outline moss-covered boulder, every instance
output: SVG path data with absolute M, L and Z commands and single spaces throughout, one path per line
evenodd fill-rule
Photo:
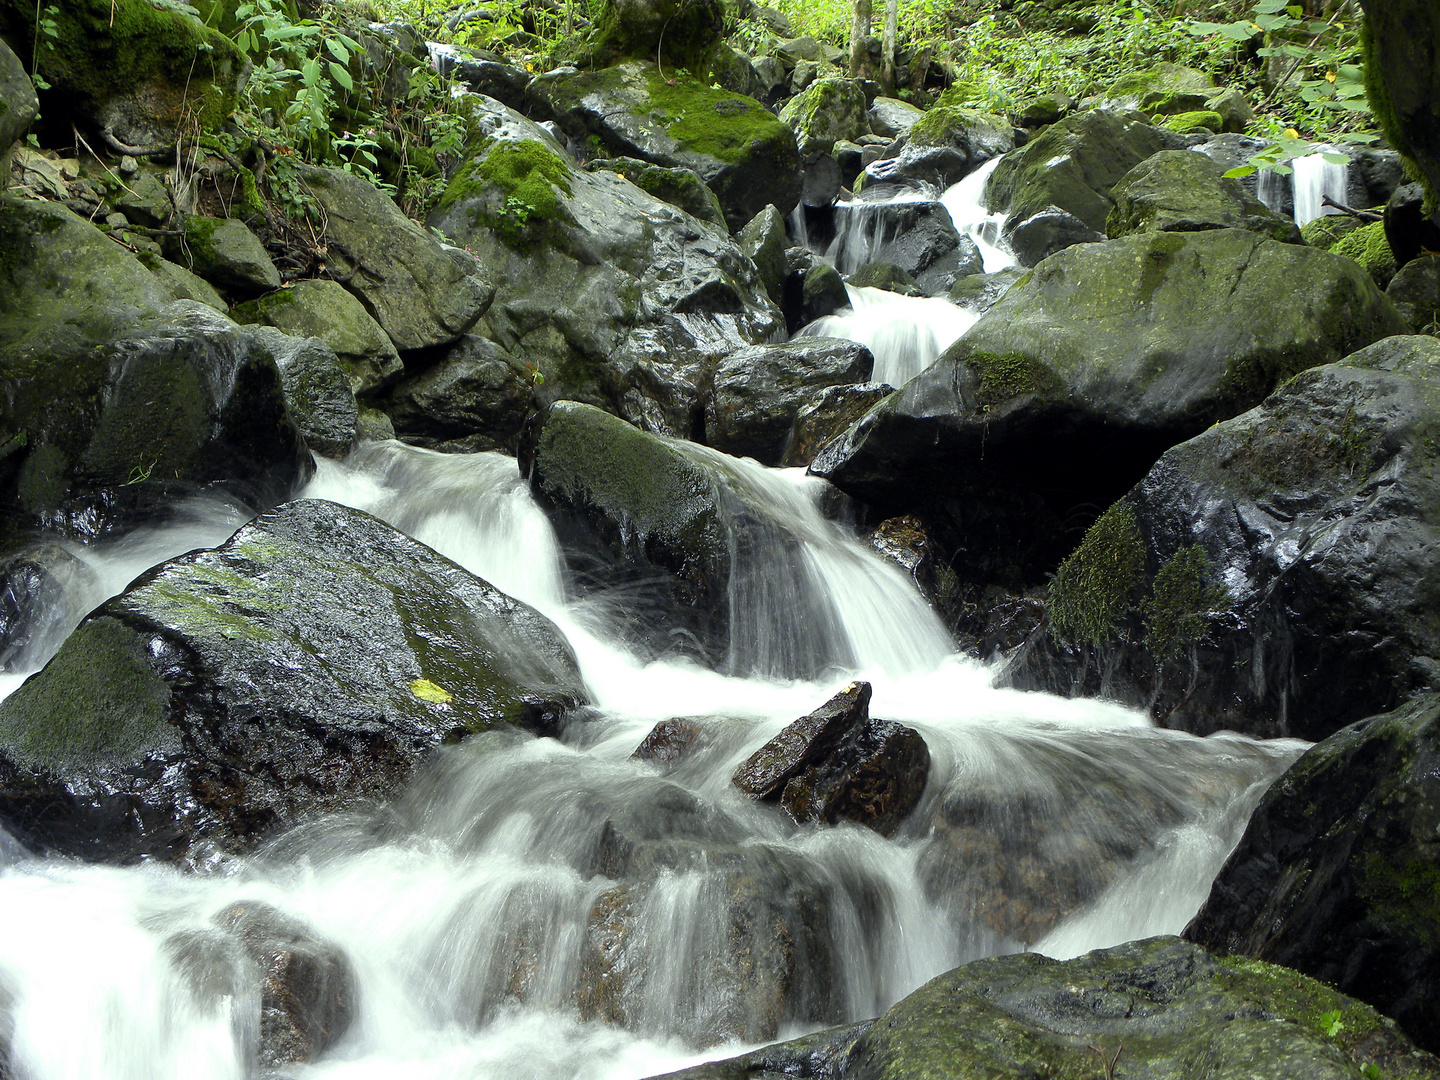
M 280 288 L 280 275 L 264 246 L 251 230 L 240 220 L 192 216 L 185 219 L 180 235 L 167 242 L 165 252 L 170 259 L 219 288 L 244 296 L 250 296 Z
M 580 171 L 544 129 L 497 104 L 477 99 L 494 122 L 493 136 L 478 144 L 447 190 L 430 223 L 472 250 L 500 285 L 494 301 L 474 331 L 528 364 L 539 400 L 575 399 L 593 404 L 655 431 L 687 436 L 693 433 L 712 366 L 737 348 L 770 340 L 780 327 L 780 312 L 771 303 L 754 264 L 728 237 L 608 171 Z
M 353 393 L 363 395 L 372 394 L 395 380 L 403 372 L 403 365 L 393 343 L 358 300 L 338 282 L 322 279 L 298 281 L 253 301 L 237 305 L 230 312 L 231 318 L 240 323 L 269 325 L 297 337 L 319 337 L 332 349 L 347 373 Z
M 1440 695 L 1430 694 L 1396 711 L 1357 722 L 1317 744 L 1268 790 L 1202 908 L 1185 932 L 1187 937 L 1217 951 L 1258 958 L 1302 971 L 1370 1004 L 1395 1020 L 1422 1048 L 1440 1050 L 1440 858 L 1435 839 L 1440 832 Z
M 1347 215 L 1334 214 L 1317 217 L 1306 223 L 1301 230 L 1302 238 L 1306 243 L 1323 250 L 1330 250 L 1345 236 L 1361 227 L 1364 223 L 1361 219 Z
M 1207 102 L 1217 89 L 1212 78 L 1202 71 L 1163 61 L 1147 70 L 1128 73 L 1114 82 L 1103 94 L 1107 107 L 1119 109 L 1134 109 L 1146 114 L 1174 115 L 1206 108 Z
M 798 411 L 830 386 L 868 381 L 874 362 L 869 350 L 858 342 L 842 339 L 804 336 L 785 344 L 754 346 L 733 353 L 717 367 L 706 409 L 705 437 L 708 444 L 733 456 L 750 457 L 773 466 L 783 458 Z
M 724 212 L 717 197 L 693 168 L 665 167 L 635 158 L 622 157 L 596 159 L 586 162 L 586 169 L 592 171 L 600 169 L 616 172 L 652 196 L 675 206 L 701 221 L 726 228 Z
M 247 525 L 221 548 L 184 555 L 151 571 L 81 624 L 49 664 L 0 705 L 0 820 L 8 832 L 34 848 L 98 859 L 181 856 L 199 840 L 237 851 L 298 817 L 397 794 L 428 749 L 502 723 L 552 731 L 565 710 L 586 700 L 570 646 L 548 620 L 420 544 L 361 512 L 315 500 L 289 504 Z
M 1077 504 L 1108 505 L 1136 483 L 1164 449 L 1258 403 L 1281 380 L 1304 368 L 1334 360 L 1404 327 L 1396 310 L 1356 265 L 1339 257 L 1234 229 L 1195 233 L 1146 233 L 1062 251 L 1015 285 L 931 367 L 824 450 L 811 468 L 886 516 L 917 512 L 935 525 L 946 548 L 966 551 L 962 568 L 982 580 L 1008 577 L 1035 582 L 1072 548 L 1070 515 Z
M 449 344 L 465 333 L 488 307 L 495 287 L 483 277 L 479 263 L 464 252 L 446 248 L 430 233 L 405 216 L 388 196 L 366 180 L 338 170 L 312 168 L 302 172 L 307 189 L 324 209 L 332 263 L 346 286 L 401 352 Z
M 563 42 L 556 51 L 556 58 L 584 69 L 600 68 L 627 59 L 660 59 L 671 72 L 682 68 L 701 74 L 710 70 L 725 29 L 725 10 L 721 0 L 602 0 L 589 32 L 575 40 Z
M 964 178 L 985 162 L 1010 152 L 1015 146 L 1015 131 L 1004 118 L 977 110 L 938 104 L 926 112 L 909 130 L 898 153 L 869 162 L 856 186 L 871 198 L 880 197 L 887 188 L 928 186 L 944 189 Z
M 1205 155 L 1186 150 L 1161 151 L 1135 167 L 1115 184 L 1110 194 L 1115 205 L 1107 218 L 1106 233 L 1112 238 L 1149 230 L 1187 232 L 1221 228 L 1243 228 L 1282 242 L 1301 243 L 1301 232 L 1292 219 L 1274 212 L 1248 193 L 1237 180 L 1225 178 L 1223 169 Z
M 312 463 L 287 409 L 272 353 L 216 312 L 193 301 L 171 302 L 175 290 L 91 226 L 62 206 L 0 199 L 0 367 L 8 391 L 0 411 L 4 447 L 0 452 L 0 535 L 11 536 L 47 526 L 77 537 L 94 537 L 129 528 L 197 489 L 214 486 L 259 511 L 276 504 L 308 477 Z
M 1382 290 L 1388 285 L 1397 272 L 1397 260 L 1390 247 L 1383 222 L 1373 222 L 1348 232 L 1328 249 L 1335 254 L 1342 255 L 1359 263 Z
M 1440 123 L 1435 106 L 1440 97 L 1440 11 L 1424 0 L 1400 0 L 1388 3 L 1365 0 L 1368 45 L 1365 68 L 1367 76 L 1367 96 L 1392 147 L 1413 159 L 1425 176 L 1432 191 L 1440 191 Z
M 1440 519 L 1436 464 L 1440 437 L 1440 340 L 1406 335 L 1385 339 L 1334 364 L 1307 370 L 1287 381 L 1260 406 L 1168 451 L 1139 485 L 1102 516 L 1057 574 L 1050 590 L 1049 630 L 1013 663 L 1009 678 L 1018 686 L 1068 693 L 1099 693 L 1146 708 L 1162 723 L 1201 733 L 1224 729 L 1316 739 L 1421 691 L 1440 690 L 1440 598 L 1433 569 Z
M 1008 212 L 1004 232 L 1024 265 L 1031 266 L 1059 248 L 1051 238 L 1062 223 L 1054 219 L 1056 210 L 1083 229 L 1102 236 L 1113 204 L 1110 194 L 1114 185 L 1139 163 L 1162 149 L 1170 148 L 1174 137 L 1151 126 L 1139 114 L 1098 110 L 1071 115 L 1045 129 L 1037 138 L 1005 157 L 988 180 L 984 195 L 988 210 Z M 1082 239 L 1083 233 L 1072 226 L 1061 230 L 1074 235 L 1073 243 Z
M 401 380 L 381 402 L 399 437 L 412 444 L 440 449 L 490 450 L 495 449 L 515 450 L 526 419 L 534 409 L 535 371 L 489 340 L 467 335 L 432 365 Z
M 838 140 L 853 141 L 871 133 L 866 96 L 859 80 L 830 77 L 817 80 L 789 101 L 780 112 L 780 120 L 794 131 L 802 156 L 814 152 L 829 153 Z
M 97 127 L 122 143 L 149 147 L 173 143 L 184 130 L 214 130 L 230 116 L 250 66 L 232 40 L 177 6 L 157 6 L 145 0 L 77 0 L 44 10 L 22 0 L 0 1 L 0 34 L 22 55 L 34 55 L 39 73 L 50 86 L 40 102 L 47 122 L 74 120 L 85 127 Z M 53 24 L 53 34 L 35 25 L 42 16 Z
M 534 110 L 556 121 L 572 141 L 587 148 L 587 156 L 635 157 L 661 166 L 689 168 L 697 172 L 719 199 L 730 230 L 738 230 L 768 203 L 788 214 L 801 197 L 801 161 L 792 131 L 756 100 L 712 87 L 685 73 L 659 70 L 653 63 L 637 60 L 594 71 L 555 71 L 535 78 L 526 94 Z
M 1177 113 L 1166 118 L 1163 127 L 1180 135 L 1205 134 L 1214 134 L 1222 132 L 1225 127 L 1224 120 L 1217 111 L 1205 109 Z
M 0 39 L 0 192 L 8 186 L 10 177 L 10 151 L 13 145 L 23 137 L 38 113 L 38 101 L 33 83 L 19 59 L 4 41 Z

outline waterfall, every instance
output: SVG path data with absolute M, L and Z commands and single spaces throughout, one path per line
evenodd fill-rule
M 939 199 L 949 212 L 957 230 L 975 241 L 981 253 L 985 273 L 993 273 L 1018 264 L 1017 260 L 1004 243 L 1002 233 L 1006 213 L 987 211 L 984 201 L 984 191 L 990 177 L 1001 161 L 997 156 L 986 162 L 944 192 Z
M 979 319 L 977 312 L 956 306 L 943 298 L 910 297 L 876 288 L 846 286 L 850 307 L 807 324 L 796 334 L 849 338 L 868 346 L 875 358 L 872 380 L 899 387 L 934 363 L 940 354 Z
M 689 447 L 705 466 L 724 476 L 736 537 L 763 539 L 735 566 L 742 603 L 751 608 L 732 647 L 757 655 L 794 646 L 772 640 L 796 610 L 822 611 L 836 666 L 811 678 L 730 676 L 686 658 L 641 659 L 624 649 L 623 610 L 591 603 L 512 461 L 498 454 L 442 455 L 382 442 L 321 468 L 302 495 L 342 501 L 381 517 L 549 614 L 571 639 L 597 707 L 554 740 L 497 730 L 440 750 L 397 804 L 306 822 L 250 857 L 217 859 L 208 870 L 185 873 L 167 866 L 107 867 L 27 857 L 0 834 L 0 904 L 12 931 L 0 937 L 0 1048 L 23 1080 L 246 1080 L 261 1073 L 253 1057 L 261 1010 L 255 979 L 217 952 L 214 916 L 237 901 L 269 905 L 305 923 L 348 958 L 358 990 L 353 1025 L 320 1061 L 284 1075 L 343 1080 L 385 1077 L 612 1080 L 645 1077 L 737 1051 L 741 1044 L 874 1015 L 927 979 L 967 959 L 1029 947 L 1062 957 L 1138 936 L 1179 931 L 1194 912 L 1261 794 L 1304 744 L 1163 731 L 1118 705 L 995 689 L 989 669 L 956 655 L 910 581 L 821 513 L 823 483 Z M 872 714 L 915 726 L 931 749 L 929 780 L 918 808 L 889 840 L 857 825 L 803 826 L 740 795 L 728 777 L 751 752 L 856 676 L 873 681 Z M 696 717 L 704 738 L 669 771 L 629 756 L 657 719 Z M 234 522 L 222 513 L 208 524 L 210 543 Z M 192 540 L 173 537 L 147 558 Z
M 1314 153 L 1294 159 L 1291 164 L 1293 170 L 1291 178 L 1294 196 L 1294 218 L 1297 224 L 1302 226 L 1312 220 L 1331 212 L 1322 204 L 1325 196 L 1343 204 L 1346 200 L 1348 173 L 1348 163 L 1327 161 L 1325 155 L 1337 153 L 1333 148 L 1325 147 Z

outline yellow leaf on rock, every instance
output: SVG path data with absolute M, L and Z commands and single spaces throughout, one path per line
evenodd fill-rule
M 451 702 L 454 696 L 442 687 L 424 678 L 413 681 L 410 685 L 411 693 L 421 700 L 429 702 L 442 704 Z

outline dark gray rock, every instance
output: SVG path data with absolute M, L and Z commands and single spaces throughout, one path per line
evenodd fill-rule
M 698 220 L 726 229 L 724 211 L 716 195 L 705 183 L 698 173 L 689 168 L 661 166 L 635 158 L 599 158 L 585 163 L 587 170 L 603 169 L 617 173 L 654 197 L 677 207 Z
M 1022 267 L 1034 267 L 1053 254 L 1075 245 L 1101 243 L 1107 238 L 1103 231 L 1094 229 L 1070 212 L 1053 205 L 1029 215 L 1013 228 L 1007 230 L 1006 241 Z
M 1363 1001 L 1396 1020 L 1419 1045 L 1433 1051 L 1440 1046 L 1440 945 L 1437 941 L 1435 909 L 1440 870 L 1434 839 L 1440 827 L 1440 697 L 1431 693 L 1396 711 L 1357 722 L 1317 744 L 1270 788 L 1252 816 L 1244 836 L 1217 877 L 1207 901 L 1185 931 L 1186 937 L 1216 951 L 1261 959 L 1301 971 Z
M 1231 229 L 1198 233 L 1150 233 L 1062 250 L 1017 284 L 932 366 L 825 449 L 811 468 L 884 516 L 915 512 L 930 521 L 946 550 L 966 552 L 960 564 L 982 581 L 1038 581 L 1072 546 L 1069 515 L 1077 504 L 1107 505 L 1135 483 L 1165 448 L 1257 403 L 1282 379 L 1305 367 L 1335 360 L 1404 326 L 1398 314 L 1358 266 L 1337 256 Z
M 632 759 L 653 762 L 663 767 L 673 765 L 697 745 L 703 737 L 703 726 L 700 721 L 684 718 L 671 718 L 656 724 L 632 755 Z
M 473 450 L 502 448 L 514 452 L 525 420 L 534 408 L 534 374 L 506 351 L 486 339 L 468 335 L 452 346 L 436 364 L 400 382 L 383 403 L 398 435 L 413 444 L 429 446 L 466 439 Z
M 875 361 L 866 347 L 850 340 L 806 336 L 782 345 L 754 346 L 734 353 L 716 368 L 711 396 L 706 405 L 706 443 L 733 456 L 754 457 L 764 464 L 777 464 L 784 454 L 798 411 L 826 387 L 867 381 Z
M 358 407 L 346 372 L 329 346 L 318 337 L 302 338 L 290 336 L 273 327 L 259 326 L 247 329 L 246 334 L 269 350 L 279 370 L 287 408 L 310 449 L 337 460 L 349 453 L 356 441 Z
M 279 273 L 259 239 L 239 220 L 192 216 L 185 219 L 182 235 L 166 242 L 165 250 L 167 257 L 218 287 L 246 296 L 279 288 L 281 282 Z
M 1012 267 L 989 274 L 976 274 L 958 278 L 947 294 L 947 299 L 958 306 L 983 313 L 1001 299 L 1010 288 L 1026 276 L 1027 271 L 1019 267 Z
M 1224 178 L 1224 170 L 1204 155 L 1187 149 L 1158 152 L 1123 176 L 1110 191 L 1115 205 L 1107 219 L 1106 234 L 1112 238 L 1142 231 L 1166 231 L 1189 232 L 1220 228 L 1242 228 L 1282 242 L 1301 243 L 1300 230 L 1292 219 L 1273 212 L 1244 190 L 1237 180 Z
M 1368 0 L 1363 5 L 1373 43 L 1364 62 L 1378 72 L 1388 98 L 1386 133 L 1398 147 L 1406 148 L 1430 182 L 1432 190 L 1440 190 L 1440 124 L 1436 123 L 1435 102 L 1440 99 L 1440 13 L 1424 0 L 1401 0 L 1387 5 Z
M 0 166 L 4 166 L 0 178 L 0 191 L 9 184 L 9 152 L 12 146 L 21 139 L 38 114 L 39 104 L 34 85 L 23 65 L 7 45 L 0 41 Z
M 958 278 L 983 271 L 983 261 L 974 240 L 957 232 L 947 209 L 938 201 L 911 200 L 880 203 L 857 201 L 836 208 L 837 228 L 846 233 L 837 262 L 842 272 L 850 272 L 869 262 L 890 263 L 909 273 L 924 296 L 943 294 Z
M 0 671 L 23 670 L 27 650 L 33 646 L 44 647 L 47 642 L 61 639 L 81 613 L 71 611 L 67 596 L 79 592 L 94 579 L 94 573 L 81 559 L 59 544 L 52 542 L 43 542 L 14 553 L 0 562 Z
M 801 298 L 799 306 L 799 323 L 803 325 L 850 306 L 850 300 L 843 280 L 838 271 L 828 264 L 818 263 L 805 271 L 801 277 Z
M 574 657 L 560 632 L 542 616 L 404 535 L 361 512 L 318 501 L 293 502 L 247 525 L 218 550 L 193 552 L 160 565 L 89 616 L 45 668 L 0 705 L 0 820 L 8 832 L 38 850 L 106 860 L 183 857 L 197 841 L 239 851 L 299 817 L 398 794 L 419 762 L 434 746 L 504 723 L 553 732 L 567 709 L 586 701 Z
M 784 282 L 788 268 L 785 253 L 787 238 L 784 218 L 774 206 L 767 206 L 740 230 L 736 237 L 739 247 L 755 264 L 768 295 L 778 305 L 783 300 Z
M 872 198 L 879 198 L 899 189 L 926 187 L 944 189 L 964 178 L 985 162 L 1010 152 L 1016 146 L 1014 129 L 1001 117 L 975 110 L 940 105 L 933 108 L 885 153 L 865 166 L 863 181 L 857 188 Z
M 1435 334 L 1440 327 L 1440 258 L 1418 258 L 1412 260 L 1399 269 L 1386 288 L 1386 293 L 1409 324 L 1419 333 Z
M 522 68 L 455 49 L 433 51 L 437 73 L 454 80 L 471 92 L 493 98 L 512 108 L 523 108 L 525 90 L 533 76 Z
M 777 801 L 790 781 L 834 752 L 849 731 L 867 720 L 872 688 L 868 682 L 854 682 L 839 692 L 819 708 L 793 722 L 738 766 L 732 777 L 732 784 L 745 794 L 760 801 Z
M 1422 691 L 1440 689 L 1440 599 L 1431 565 L 1440 523 L 1433 431 L 1440 374 L 1440 340 L 1408 336 L 1388 338 L 1333 364 L 1304 371 L 1282 385 L 1258 407 L 1168 451 L 1135 489 L 1099 519 L 1078 550 L 1062 565 L 1050 590 L 1049 632 L 1013 661 L 1012 682 L 1019 687 L 1104 695 L 1147 708 L 1161 723 L 1201 733 L 1224 729 L 1316 739 Z
M 829 387 L 800 408 L 796 414 L 792 433 L 780 462 L 782 467 L 808 466 L 827 443 L 844 432 L 870 409 L 895 391 L 889 384 L 867 382 Z

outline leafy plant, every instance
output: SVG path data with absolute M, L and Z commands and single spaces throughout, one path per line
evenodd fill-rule
M 1342 1021 L 1342 1014 L 1340 1010 L 1333 1010 L 1322 1014 L 1319 1018 L 1320 1031 L 1328 1038 L 1336 1038 L 1345 1026 Z

